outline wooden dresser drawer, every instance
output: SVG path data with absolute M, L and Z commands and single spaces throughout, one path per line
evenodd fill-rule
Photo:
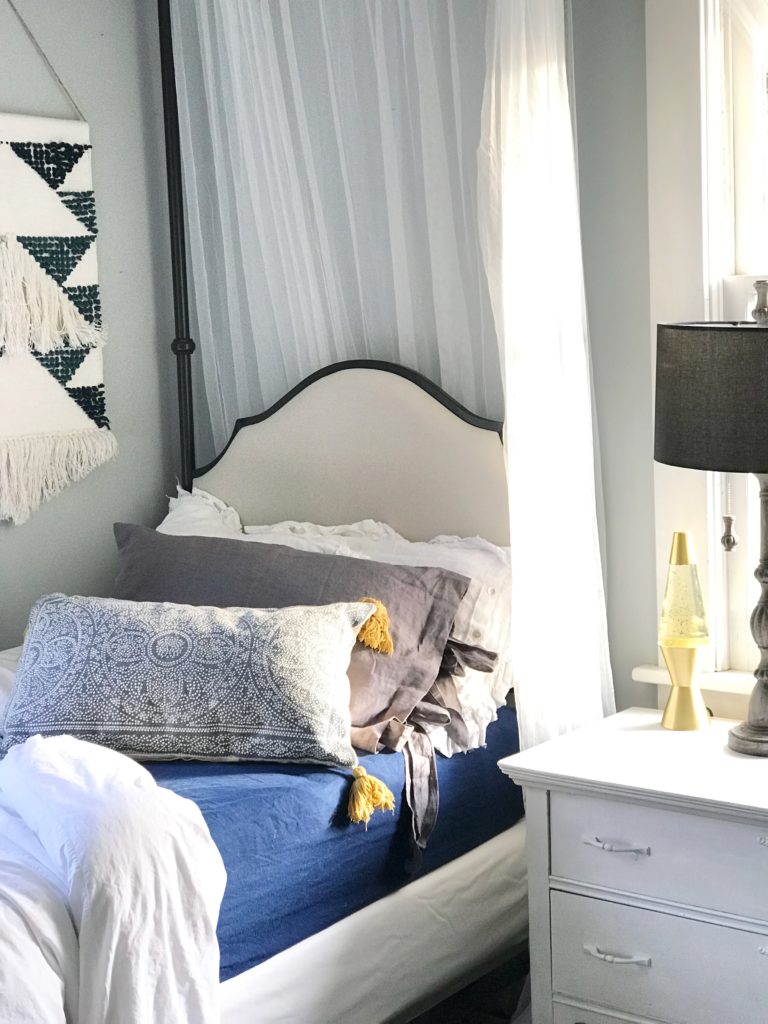
M 768 821 L 764 827 L 648 807 L 642 805 L 553 792 L 551 796 L 551 872 L 553 876 L 768 921 Z
M 553 991 L 586 1002 L 598 1002 L 607 1008 L 644 1017 L 689 1024 L 766 1024 L 766 1005 L 763 994 L 768 986 L 768 934 L 761 935 L 723 926 L 709 924 L 593 898 L 552 891 L 551 898 L 552 970 Z

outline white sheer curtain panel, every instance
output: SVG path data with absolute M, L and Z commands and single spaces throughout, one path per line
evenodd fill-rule
M 172 9 L 193 303 L 213 439 L 218 450 L 229 435 L 236 417 L 260 411 L 310 372 L 340 359 L 366 357 L 392 360 L 421 370 L 475 412 L 500 417 L 503 403 L 496 338 L 477 231 L 477 151 L 485 73 L 484 0 L 259 0 L 173 0 Z
M 575 154 L 566 72 L 564 0 L 489 0 L 486 81 L 479 163 L 479 207 L 482 242 L 503 367 L 513 570 L 513 651 L 516 701 L 520 712 L 522 745 L 529 746 L 614 711 L 597 522 L 589 355 L 584 296 Z

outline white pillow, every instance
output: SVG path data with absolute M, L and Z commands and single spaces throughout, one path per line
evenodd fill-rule
M 165 534 L 223 537 L 242 536 L 244 529 L 237 511 L 206 491 L 195 487 L 190 493 L 177 486 L 177 497 L 169 499 L 169 512 L 156 529 Z M 245 532 L 253 535 L 254 541 L 261 538 L 257 535 L 262 532 L 270 533 L 276 530 L 288 534 L 298 540 L 305 539 L 307 551 L 314 548 L 313 537 L 355 537 L 382 538 L 398 536 L 392 528 L 385 524 L 369 519 L 354 524 L 335 526 L 321 526 L 316 524 L 287 521 L 276 526 L 248 527 Z
M 7 704 L 14 685 L 18 663 L 22 650 L 22 646 L 0 652 L 0 733 L 2 732 Z
M 356 523 L 333 526 L 325 526 L 304 522 L 286 521 L 275 525 L 243 527 L 247 535 L 256 539 L 262 534 L 270 534 L 275 531 L 283 532 L 311 543 L 314 538 L 354 538 L 376 540 L 399 537 L 395 530 L 388 525 L 371 519 L 367 519 Z
M 370 559 L 398 565 L 429 566 L 451 570 L 469 578 L 470 586 L 459 608 L 452 633 L 460 641 L 498 653 L 498 663 L 492 672 L 482 673 L 467 668 L 465 675 L 452 677 L 472 747 L 484 745 L 487 726 L 497 718 L 496 710 L 504 704 L 512 683 L 510 636 L 511 581 L 509 549 L 499 547 L 479 537 L 467 538 L 440 536 L 428 542 L 409 542 L 386 524 L 372 520 L 332 527 L 288 521 L 272 525 L 243 527 L 236 511 L 205 491 L 195 488 L 191 494 L 179 488 L 179 497 L 171 500 L 170 512 L 157 529 L 163 533 L 224 537 L 252 542 L 280 544 L 296 549 Z M 443 728 L 430 732 L 436 750 L 448 755 L 460 750 Z
M 243 530 L 239 516 L 235 510 L 218 499 L 204 491 L 195 489 L 190 493 L 177 486 L 177 497 L 169 500 L 169 512 L 157 528 L 159 532 L 176 535 L 221 537 L 242 536 Z
M 282 523 L 271 526 L 245 527 L 245 539 L 278 544 L 324 553 L 342 554 L 400 565 L 440 567 L 470 578 L 470 587 L 460 606 L 452 632 L 458 640 L 496 652 L 502 657 L 508 658 L 510 638 L 509 606 L 511 590 L 509 552 L 480 538 L 438 537 L 428 542 L 410 542 L 386 526 L 388 532 L 377 535 L 326 533 L 323 527 L 316 528 L 317 532 L 312 533 L 305 527 L 299 535 L 289 528 L 289 524 Z M 342 528 L 348 531 L 363 524 Z
M 472 582 L 459 610 L 452 633 L 458 640 L 497 652 L 502 657 L 509 659 L 511 587 L 509 549 L 498 547 L 481 538 L 437 537 L 428 542 L 409 542 L 388 525 L 372 520 L 338 526 L 326 526 L 288 521 L 272 525 L 242 526 L 238 513 L 219 499 L 197 488 L 190 494 L 178 487 L 178 498 L 171 498 L 169 513 L 156 529 L 160 532 L 169 534 L 226 537 L 250 541 L 282 544 L 297 549 L 371 559 L 401 565 L 438 567 L 454 571 L 469 578 Z

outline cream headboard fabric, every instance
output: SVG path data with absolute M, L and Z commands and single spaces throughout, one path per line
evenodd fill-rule
M 244 524 L 252 525 L 294 520 L 333 525 L 371 518 L 384 521 L 410 540 L 426 540 L 440 534 L 483 537 L 497 544 L 509 544 L 505 474 L 502 444 L 498 433 L 466 423 L 408 379 L 378 368 L 347 368 L 320 378 L 263 421 L 241 428 L 220 460 L 194 482 L 236 508 Z

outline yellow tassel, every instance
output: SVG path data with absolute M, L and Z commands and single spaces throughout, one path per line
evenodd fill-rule
M 366 827 L 375 810 L 379 809 L 384 810 L 395 811 L 395 798 L 390 789 L 380 780 L 368 774 L 365 768 L 359 765 L 353 769 L 354 780 L 351 787 L 348 804 L 348 816 L 350 821 L 354 823 L 365 823 Z
M 373 597 L 364 597 L 359 601 L 374 604 L 376 609 L 372 615 L 363 625 L 357 635 L 357 639 L 367 647 L 385 654 L 392 654 L 394 650 L 394 645 L 390 630 L 390 619 L 387 611 L 383 603 Z

